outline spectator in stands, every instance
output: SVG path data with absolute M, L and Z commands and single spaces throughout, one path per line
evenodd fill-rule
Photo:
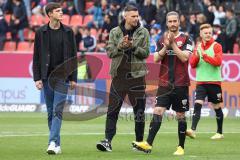
M 19 38 L 20 41 L 24 41 L 24 37 L 23 32 L 24 28 L 27 28 L 28 26 L 28 21 L 26 8 L 23 1 L 21 0 L 13 0 L 12 10 L 12 14 L 10 22 L 11 31 L 13 39 L 13 40 L 17 41 L 18 39 Z M 16 37 L 18 36 L 18 38 Z
M 110 17 L 108 14 L 104 16 L 104 22 L 99 35 L 99 42 L 102 43 L 106 43 L 108 39 L 110 31 L 113 27 L 111 23 Z
M 191 28 L 190 24 L 189 23 L 189 22 L 184 14 L 181 14 L 180 17 L 180 31 L 185 33 L 185 34 L 189 35 Z
M 82 35 L 80 30 L 81 28 L 77 26 L 73 26 L 72 29 L 75 36 L 76 43 L 77 47 L 77 51 L 80 51 L 79 44 L 81 43 L 82 39 Z
M 75 11 L 74 4 L 73 0 L 64 0 L 62 3 L 63 9 L 63 13 L 66 14 L 70 15 L 71 16 L 75 14 Z
M 211 0 L 203 0 L 203 14 L 205 15 L 207 23 L 208 23 L 212 25 L 214 20 L 214 15 L 212 7 L 212 3 Z
M 103 24 L 103 11 L 101 6 L 101 2 L 99 0 L 95 0 L 94 5 L 93 7 L 88 10 L 88 13 L 93 15 L 93 21 L 88 23 L 88 27 L 90 28 L 94 27 L 97 28 L 101 28 Z
M 8 26 L 6 21 L 5 21 L 3 13 L 1 9 L 0 10 L 0 51 L 3 50 L 4 43 L 6 38 L 6 34 L 8 30 Z
M 118 25 L 118 16 L 120 11 L 119 10 L 120 6 L 115 2 L 112 2 L 110 5 L 110 6 L 109 10 L 107 14 L 109 14 L 111 23 L 113 27 L 119 26 Z
M 192 0 L 176 0 L 176 4 L 177 2 L 176 7 L 176 11 L 177 9 L 180 13 L 184 14 L 188 14 L 189 12 L 190 7 L 192 2 Z
M 27 18 L 28 16 L 30 19 L 31 15 L 31 0 L 23 0 L 26 7 L 27 14 Z
M 226 10 L 226 19 L 227 17 L 226 24 L 226 40 L 225 45 L 226 43 L 226 48 L 225 53 L 229 53 L 227 52 L 233 53 L 233 48 L 235 41 L 236 43 L 237 29 L 237 20 L 232 9 L 231 10 L 230 8 Z
M 84 28 L 84 31 L 86 35 L 82 37 L 84 38 L 82 40 L 83 44 L 83 48 L 81 49 L 80 50 L 88 52 L 94 52 L 96 48 L 96 37 L 92 35 L 91 34 L 90 30 L 91 30 L 90 28 L 86 28 L 85 30 Z
M 196 16 L 196 24 L 195 37 L 198 38 L 199 36 L 200 30 L 200 26 L 205 23 L 207 23 L 207 19 L 205 15 L 202 13 L 198 13 Z
M 159 24 L 155 24 L 151 27 L 150 34 L 150 53 L 155 53 L 157 48 L 155 47 L 158 45 L 156 45 L 158 41 L 159 41 L 161 37 L 163 32 L 161 30 L 161 25 Z
M 106 15 L 108 12 L 108 8 L 109 8 L 107 0 L 101 0 L 101 4 L 103 15 Z
M 197 33 L 196 17 L 196 15 L 195 14 L 191 14 L 189 17 L 190 29 L 189 33 L 191 38 L 195 41 L 196 41 L 197 36 L 196 32 Z
M 218 8 L 218 10 L 214 4 L 213 6 L 213 12 L 215 17 L 214 20 L 213 24 L 216 25 L 223 25 L 225 21 L 226 14 L 224 10 L 224 8 L 221 4 Z
M 218 25 L 214 25 L 213 28 L 213 36 L 214 40 L 222 45 L 223 52 L 224 51 L 225 51 L 226 44 L 225 46 L 226 37 L 224 33 L 223 31 L 222 33 L 222 29 L 221 26 L 217 24 Z
M 145 0 L 144 5 L 142 9 L 142 16 L 141 14 L 142 18 L 146 21 L 146 28 L 150 31 L 151 24 L 152 26 L 154 23 L 154 21 L 156 13 L 156 6 L 152 4 L 151 0 Z
M 163 33 L 165 31 L 166 15 L 168 11 L 167 7 L 165 3 L 166 0 L 157 0 L 156 7 L 157 8 L 156 12 L 155 21 L 154 23 L 160 24 L 162 28 L 161 27 Z
M 2 10 L 4 6 L 4 5 L 6 2 L 6 0 L 0 0 L 0 9 Z
M 78 14 L 83 15 L 85 15 L 86 1 L 87 0 L 74 0 L 74 2 L 75 10 L 76 10 Z

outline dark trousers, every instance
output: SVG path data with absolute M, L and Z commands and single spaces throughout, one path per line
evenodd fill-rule
M 231 52 L 229 53 L 233 54 L 233 49 L 236 39 L 235 37 L 226 37 L 226 44 L 225 42 L 226 46 L 225 50 L 226 48 L 225 53 Z
M 145 121 L 145 116 L 144 114 L 146 101 L 145 90 L 145 77 L 139 77 L 141 78 L 136 78 L 125 80 L 127 79 L 113 78 L 111 85 L 109 99 L 109 103 L 108 107 L 106 123 L 105 138 L 111 141 L 116 133 L 116 125 L 121 107 L 126 96 L 127 95 L 128 95 L 130 103 L 133 107 L 134 116 L 135 124 L 135 129 L 136 141 L 141 141 L 143 140 Z

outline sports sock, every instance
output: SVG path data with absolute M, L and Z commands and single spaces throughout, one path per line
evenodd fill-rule
M 162 120 L 162 116 L 161 115 L 153 114 L 153 116 L 152 120 L 150 124 L 148 137 L 147 140 L 148 144 L 152 146 L 154 139 L 157 133 L 160 128 Z
M 196 129 L 201 116 L 201 111 L 202 105 L 198 103 L 195 103 L 194 108 L 194 110 L 192 118 L 192 124 L 191 129 L 195 131 Z
M 221 108 L 217 109 L 215 109 L 216 114 L 217 126 L 217 133 L 223 134 L 222 133 L 223 119 L 223 113 Z

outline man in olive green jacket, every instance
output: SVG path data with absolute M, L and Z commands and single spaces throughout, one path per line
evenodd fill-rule
M 124 21 L 117 27 L 112 29 L 110 33 L 109 40 L 107 47 L 107 53 L 108 57 L 112 59 L 110 73 L 112 77 L 112 81 L 110 91 L 108 108 L 106 121 L 105 140 L 100 141 L 97 145 L 97 149 L 101 151 L 112 151 L 111 141 L 116 133 L 116 125 L 121 107 L 126 96 L 128 93 L 129 100 L 133 108 L 135 124 L 135 129 L 136 141 L 141 142 L 143 139 L 145 122 L 145 118 L 144 113 L 146 100 L 145 89 L 145 76 L 147 72 L 145 60 L 149 55 L 149 34 L 147 29 L 140 26 L 138 9 L 133 6 L 127 6 L 124 10 Z

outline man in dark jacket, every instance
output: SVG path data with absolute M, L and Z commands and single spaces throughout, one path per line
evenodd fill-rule
M 60 22 L 63 18 L 63 13 L 60 4 L 51 2 L 45 8 L 46 13 L 50 19 L 49 23 L 39 28 L 36 33 L 35 40 L 33 62 L 33 75 L 36 87 L 40 90 L 43 89 L 47 108 L 48 116 L 48 125 L 50 133 L 49 138 L 49 145 L 47 151 L 48 154 L 61 154 L 60 141 L 60 133 L 62 118 L 63 108 L 66 100 L 68 88 L 69 84 L 71 89 L 76 88 L 77 76 L 77 68 L 76 45 L 73 30 L 69 27 L 64 25 Z
M 112 79 L 109 98 L 109 102 L 106 121 L 105 140 L 100 141 L 97 145 L 97 149 L 101 151 L 112 151 L 111 142 L 113 138 L 116 133 L 116 125 L 121 107 L 126 96 L 128 94 L 129 99 L 134 111 L 135 119 L 135 129 L 136 141 L 140 142 L 143 140 L 145 120 L 144 115 L 145 105 L 146 101 L 145 92 L 145 76 L 147 73 L 146 67 L 145 60 L 149 55 L 149 34 L 146 28 L 140 26 L 139 21 L 139 16 L 138 9 L 133 6 L 127 6 L 124 10 L 124 20 L 119 26 L 112 29 L 110 33 L 107 48 L 106 46 L 108 57 L 112 60 L 110 72 Z
M 24 41 L 24 37 L 23 32 L 24 28 L 28 27 L 28 23 L 27 12 L 26 7 L 23 1 L 21 0 L 13 0 L 12 10 L 12 14 L 10 22 L 11 32 L 12 30 L 12 36 L 14 40 L 17 40 L 17 34 L 20 41 Z

